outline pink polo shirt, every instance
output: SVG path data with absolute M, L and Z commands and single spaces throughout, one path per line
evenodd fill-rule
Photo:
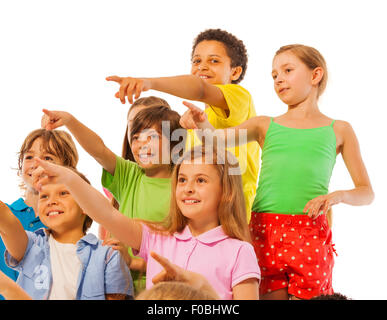
M 150 231 L 148 227 L 143 225 L 141 248 L 138 255 L 147 261 L 146 288 L 148 289 L 153 286 L 152 278 L 163 270 L 162 266 L 149 255 L 151 250 L 165 257 L 175 264 L 187 270 L 203 274 L 217 292 L 222 300 L 233 299 L 232 288 L 236 285 L 244 280 L 251 278 L 256 278 L 260 281 L 260 271 L 255 253 L 252 245 L 247 242 L 231 238 L 224 233 L 221 225 L 196 237 L 192 235 L 188 226 L 180 233 L 176 233 L 172 236 L 165 235 Z

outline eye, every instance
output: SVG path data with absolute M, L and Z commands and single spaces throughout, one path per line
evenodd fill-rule
M 67 191 L 61 191 L 60 194 L 62 196 L 67 195 L 70 193 Z
M 207 180 L 201 177 L 200 177 L 197 179 L 198 183 L 202 184 L 200 183 L 206 183 L 207 181 Z
M 215 59 L 211 59 L 211 63 L 219 63 L 219 60 Z
M 193 59 L 192 62 L 192 64 L 196 65 L 197 64 L 201 62 L 201 60 L 199 59 Z
M 40 200 L 45 199 L 48 197 L 46 194 L 40 194 L 39 198 Z
M 49 156 L 44 156 L 43 160 L 44 159 L 46 161 L 54 161 L 53 157 Z
M 275 80 L 277 77 L 277 75 L 272 75 L 273 80 Z
M 32 160 L 33 158 L 33 156 L 31 155 L 26 155 L 24 158 L 24 160 Z
M 179 177 L 178 179 L 178 183 L 182 183 L 186 182 L 186 179 L 183 177 Z
M 288 73 L 290 73 L 292 70 L 293 69 L 287 68 L 285 71 Z

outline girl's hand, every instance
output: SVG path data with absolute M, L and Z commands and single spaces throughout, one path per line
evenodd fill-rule
M 149 80 L 140 78 L 123 77 L 115 76 L 110 76 L 105 79 L 108 81 L 112 81 L 116 82 L 120 85 L 120 89 L 115 95 L 115 97 L 120 99 L 122 104 L 126 103 L 125 102 L 125 96 L 127 96 L 128 101 L 131 105 L 134 102 L 133 97 L 134 94 L 134 99 L 139 99 L 141 92 L 151 89 L 151 84 Z
M 188 129 L 198 129 L 198 125 L 196 124 L 204 122 L 207 120 L 207 116 L 204 111 L 199 108 L 193 104 L 185 101 L 182 103 L 189 109 L 181 116 L 180 120 L 180 124 L 183 128 Z
M 68 122 L 69 122 L 71 118 L 71 114 L 67 112 L 59 111 L 50 111 L 46 109 L 43 109 L 44 115 L 42 116 L 41 123 L 41 127 L 47 130 L 53 130 L 57 128 L 62 126 L 66 126 Z
M 334 205 L 340 203 L 342 200 L 342 192 L 340 191 L 336 191 L 329 194 L 321 196 L 319 196 L 309 201 L 305 206 L 303 212 L 308 214 L 309 218 L 315 219 L 321 214 L 327 214 L 328 210 Z
M 69 169 L 62 166 L 51 163 L 47 161 L 42 160 L 36 157 L 34 159 L 37 169 L 34 170 L 32 174 L 33 181 L 33 185 L 36 190 L 40 191 L 43 185 L 54 183 L 61 183 L 65 184 L 66 179 L 72 174 L 76 174 Z
M 124 260 L 129 268 L 132 261 L 132 259 L 128 252 L 128 247 L 126 246 L 121 242 L 117 239 L 113 238 L 108 238 L 103 241 L 102 245 L 106 245 L 111 247 L 112 249 L 117 250 L 119 251 Z

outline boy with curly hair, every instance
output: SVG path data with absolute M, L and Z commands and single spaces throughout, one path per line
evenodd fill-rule
M 194 40 L 191 57 L 191 74 L 171 77 L 151 78 L 137 78 L 112 76 L 105 78 L 109 81 L 115 81 L 121 86 L 115 96 L 125 103 L 125 98 L 130 104 L 135 99 L 139 98 L 142 91 L 155 90 L 171 94 L 184 99 L 205 102 L 205 109 L 209 122 L 217 129 L 221 129 L 236 126 L 256 115 L 252 98 L 249 92 L 238 83 L 245 77 L 248 61 L 247 52 L 243 42 L 227 31 L 216 29 L 208 29 L 198 35 Z M 237 157 L 241 169 L 243 186 L 248 220 L 250 220 L 251 208 L 255 193 L 259 167 L 259 147 L 257 142 L 252 142 L 242 146 L 226 148 Z M 187 146 L 199 145 L 200 141 L 193 133 L 189 132 Z

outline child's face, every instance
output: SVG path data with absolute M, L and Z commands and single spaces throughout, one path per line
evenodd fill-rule
M 295 105 L 301 103 L 309 97 L 312 91 L 313 87 L 311 82 L 313 77 L 313 72 L 297 57 L 289 51 L 281 53 L 274 58 L 273 63 L 272 75 L 274 82 L 274 88 L 279 98 L 288 105 Z
M 43 186 L 39 193 L 38 208 L 39 217 L 43 224 L 47 226 L 50 229 L 57 232 L 66 232 L 70 230 L 82 230 L 85 218 L 82 210 L 75 201 L 64 184 L 48 184 Z
M 193 54 L 192 61 L 191 74 L 195 75 L 207 82 L 211 84 L 229 84 L 232 80 L 236 80 L 239 78 L 241 71 L 241 67 L 231 68 L 231 60 L 226 51 L 225 47 L 221 42 L 213 40 L 209 41 L 205 40 L 197 44 Z
M 196 222 L 213 223 L 218 224 L 218 208 L 222 194 L 222 186 L 220 177 L 214 165 L 210 164 L 199 164 L 188 161 L 183 161 L 178 174 L 176 190 L 176 198 L 177 204 L 183 215 L 191 220 Z
M 33 143 L 30 149 L 24 154 L 23 159 L 22 165 L 21 176 L 28 189 L 34 189 L 33 186 L 32 172 L 36 169 L 33 158 L 36 157 L 46 161 L 50 161 L 56 164 L 62 164 L 62 161 L 55 155 L 51 153 L 44 149 L 43 144 L 42 138 L 37 138 Z
M 136 162 L 141 168 L 146 169 L 154 169 L 162 165 L 162 155 L 163 145 L 168 147 L 169 143 L 167 138 L 163 135 L 158 132 L 157 126 L 152 126 L 151 128 L 145 129 L 138 133 L 134 134 L 130 145 L 134 157 Z

